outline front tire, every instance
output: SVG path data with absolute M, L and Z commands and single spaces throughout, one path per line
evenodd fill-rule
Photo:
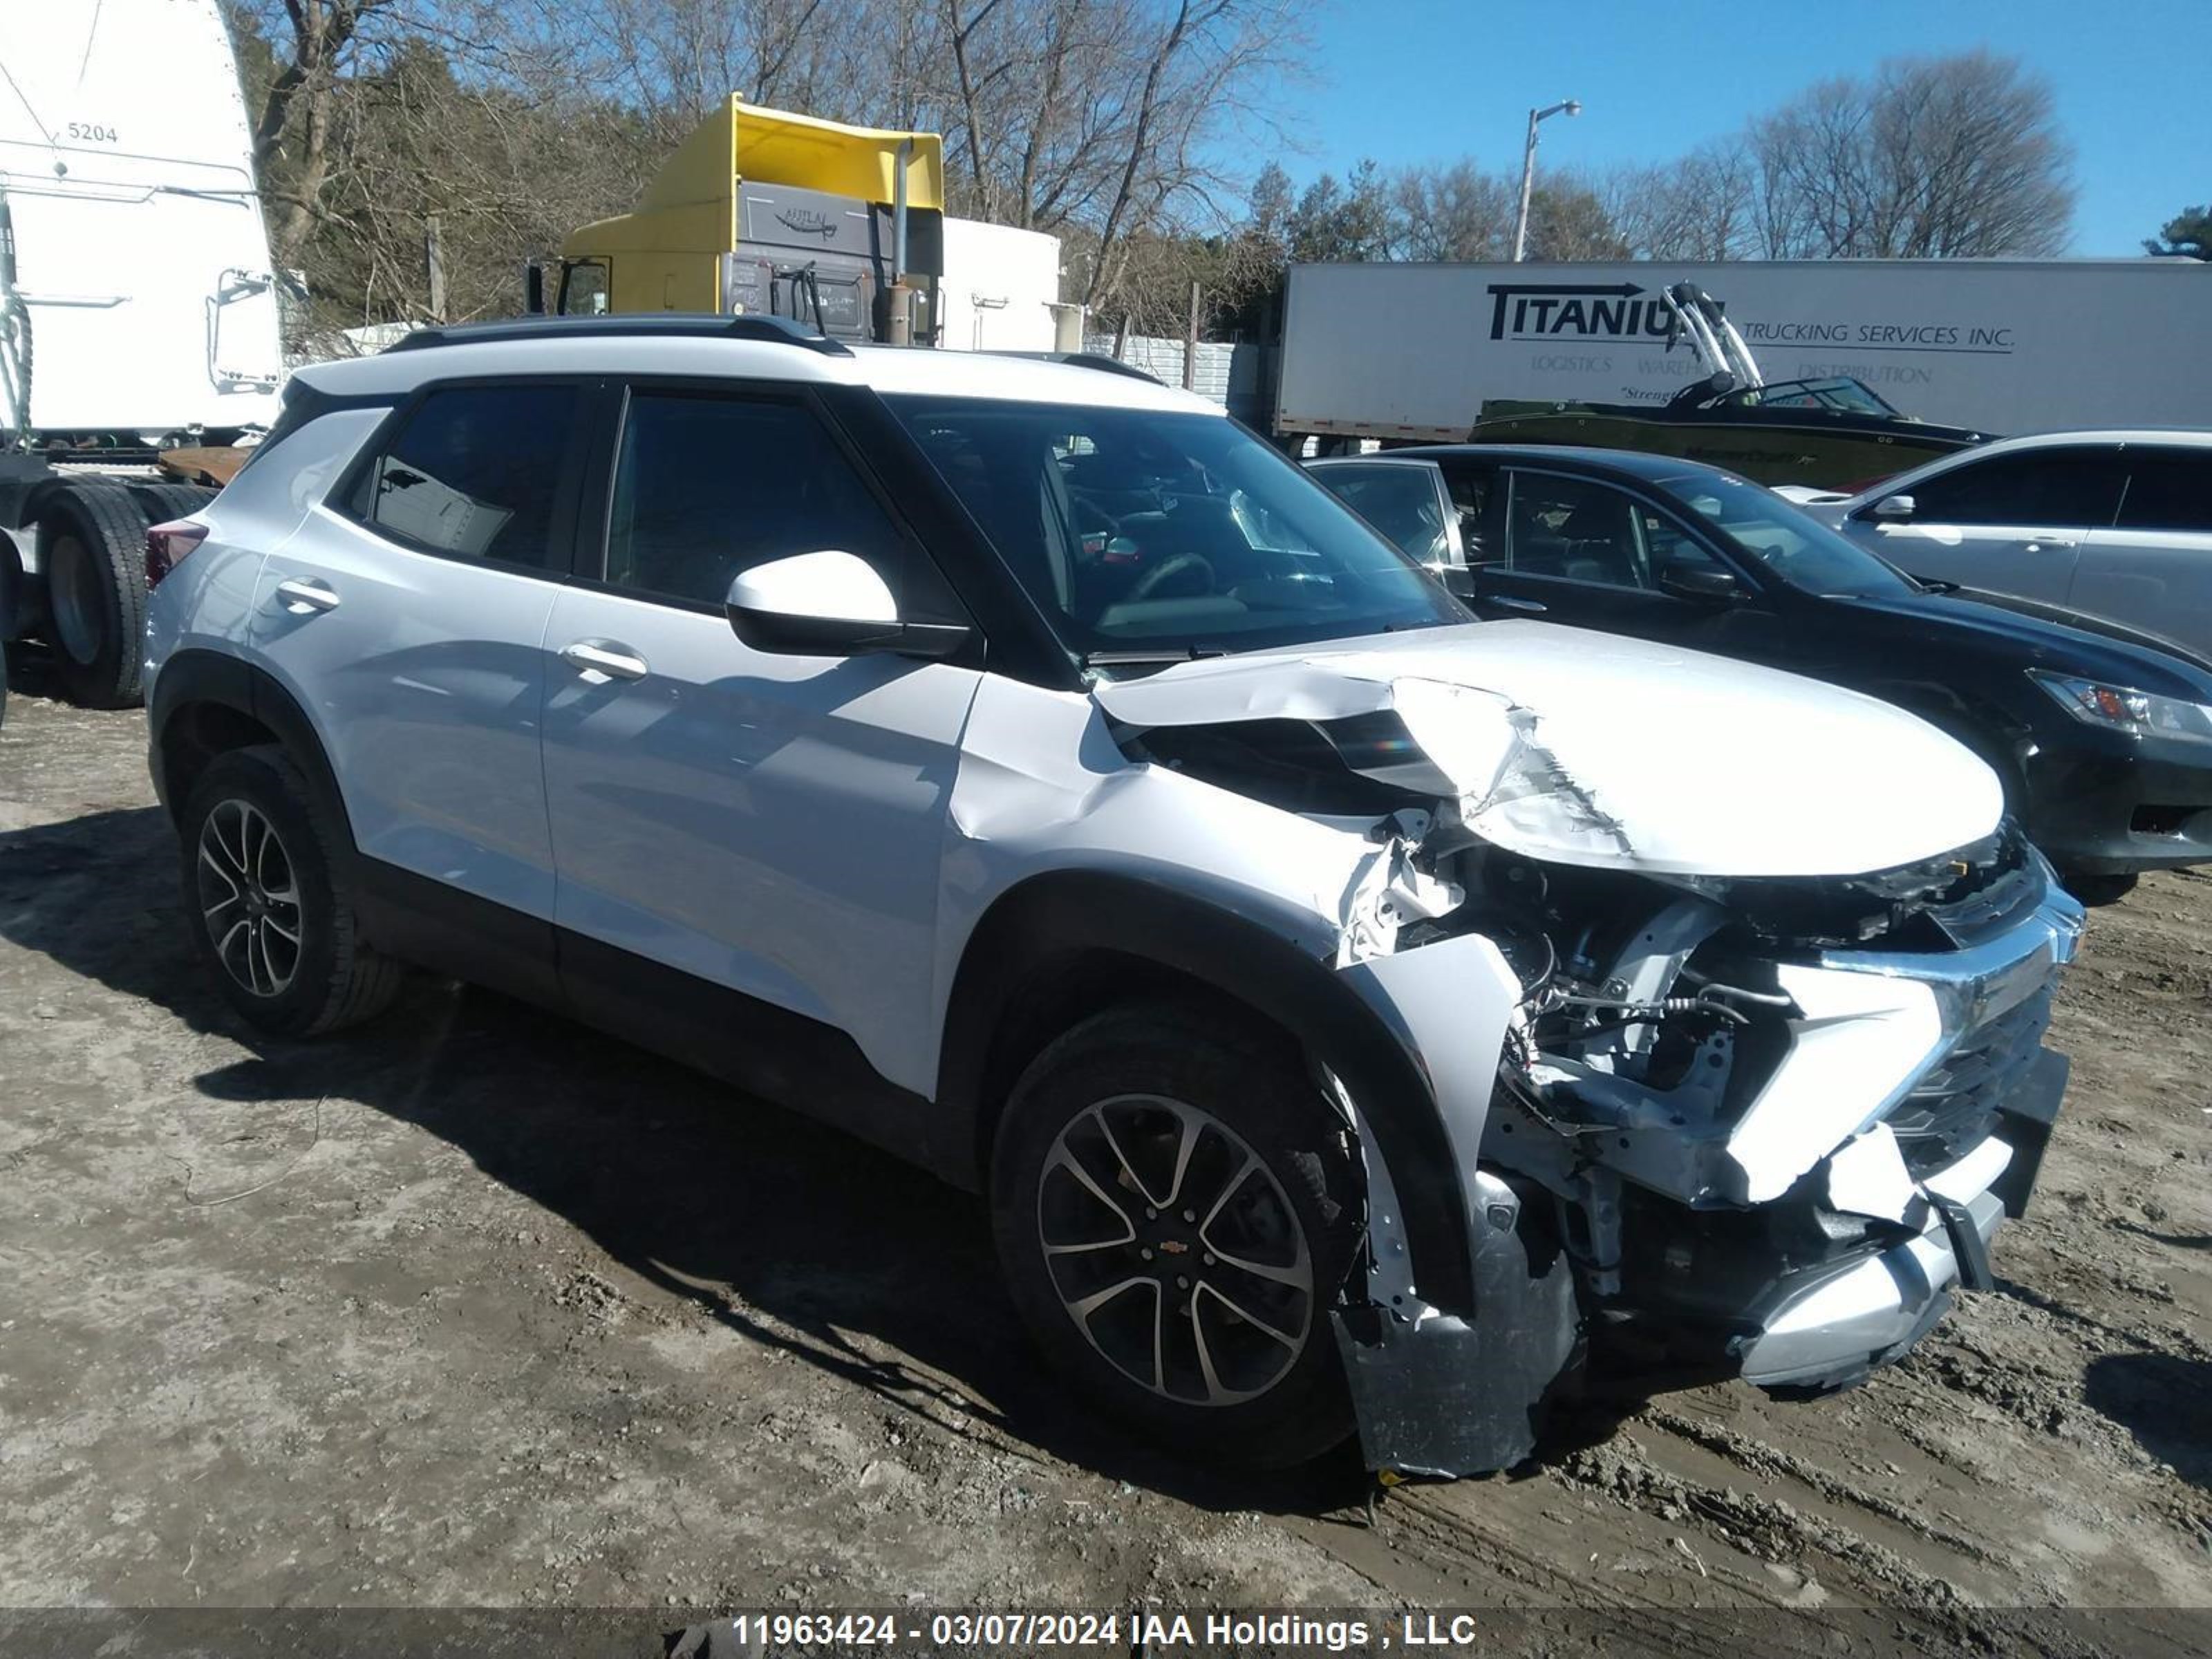
M 273 1035 L 297 1037 L 332 1030 L 368 1020 L 387 1006 L 400 987 L 404 969 L 362 943 L 349 890 L 331 853 L 342 831 L 319 812 L 300 770 L 280 747 L 259 746 L 221 754 L 191 787 L 180 821 L 184 899 L 198 953 L 228 1002 L 249 1023 Z
M 1331 1322 L 1358 1237 L 1359 1209 L 1346 1130 L 1278 1041 L 1165 1004 L 1103 1012 L 1048 1046 L 1017 1084 L 998 1133 L 990 1176 L 994 1237 L 1012 1297 L 1050 1362 L 1107 1410 L 1177 1450 L 1249 1468 L 1301 1463 L 1340 1443 L 1353 1426 Z

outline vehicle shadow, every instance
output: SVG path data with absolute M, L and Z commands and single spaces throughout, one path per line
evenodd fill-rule
M 2084 1396 L 2091 1408 L 2128 1430 L 2144 1450 L 2199 1487 L 2212 1490 L 2212 1363 L 2181 1356 L 2139 1352 L 2099 1356 L 2089 1364 Z
M 2184 1234 L 2163 1232 L 2132 1221 L 2123 1219 L 2112 1224 L 2118 1230 L 2151 1242 L 2182 1249 L 2200 1250 L 2212 1249 L 2212 1234 Z
M 1361 1505 L 1368 1482 L 1351 1447 L 1312 1466 L 1261 1476 L 1215 1473 L 1152 1451 L 1070 1395 L 1035 1356 L 1000 1286 L 983 1203 L 837 1132 L 551 1013 L 490 994 L 422 979 L 373 1025 L 309 1043 L 273 1042 L 253 1035 L 208 986 L 183 927 L 173 831 L 160 810 L 146 807 L 0 834 L 0 937 L 119 992 L 160 1005 L 197 1032 L 222 1032 L 252 1051 L 195 1079 L 203 1094 L 224 1102 L 349 1100 L 417 1126 L 466 1154 L 485 1174 L 576 1227 L 629 1271 L 754 1342 L 787 1352 L 902 1410 L 946 1425 L 979 1423 L 1074 1464 L 1205 1508 L 1312 1515 Z

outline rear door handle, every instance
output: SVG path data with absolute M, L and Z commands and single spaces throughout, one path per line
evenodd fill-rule
M 650 665 L 632 647 L 617 641 L 589 639 L 572 642 L 558 653 L 590 684 L 604 684 L 615 679 L 635 681 L 647 676 Z
M 300 617 L 331 611 L 341 603 L 339 595 L 325 583 L 313 578 L 296 577 L 283 580 L 277 585 L 276 593 L 290 612 Z
M 2037 538 L 2025 543 L 2025 550 L 2031 552 L 2044 550 L 2071 550 L 2078 545 L 2077 542 L 2072 539 L 2056 538 Z
M 1501 608 L 1532 614 L 1545 614 L 1548 609 L 1547 605 L 1538 600 L 1513 595 L 1492 594 L 1483 597 L 1480 602 L 1486 602 Z

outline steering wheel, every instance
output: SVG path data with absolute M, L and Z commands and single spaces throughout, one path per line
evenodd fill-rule
M 1209 561 L 1196 553 L 1186 551 L 1172 554 L 1158 566 L 1142 574 L 1132 586 L 1127 597 L 1127 602 L 1150 599 L 1174 576 L 1194 570 L 1203 575 L 1205 593 L 1214 591 L 1214 570 Z

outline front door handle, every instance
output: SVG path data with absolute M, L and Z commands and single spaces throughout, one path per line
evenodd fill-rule
M 2031 553 L 2044 550 L 2070 550 L 2077 547 L 2077 543 L 2072 539 L 2057 538 L 2039 538 L 2027 541 L 2024 550 Z
M 285 580 L 277 585 L 276 593 L 289 611 L 296 616 L 306 616 L 326 612 L 336 609 L 340 603 L 339 595 L 329 586 L 317 579 L 302 577 Z
M 1483 601 L 1502 608 L 1530 614 L 1545 614 L 1548 609 L 1547 605 L 1538 600 L 1513 595 L 1501 594 L 1485 595 Z
M 562 648 L 559 654 L 589 683 L 598 684 L 617 679 L 633 681 L 643 678 L 650 670 L 647 662 L 630 647 L 619 641 L 600 639 L 577 641 Z

